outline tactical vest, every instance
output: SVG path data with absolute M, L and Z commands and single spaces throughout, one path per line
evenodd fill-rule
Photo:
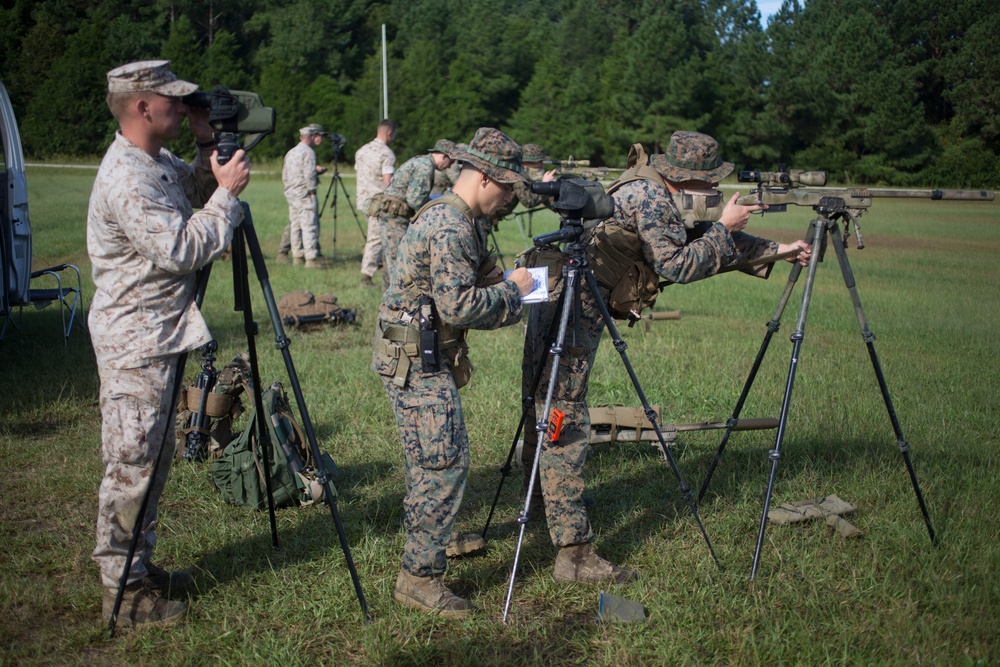
M 378 353 L 384 357 L 397 359 L 393 383 L 400 387 L 405 387 L 410 368 L 415 360 L 420 360 L 419 331 L 415 315 L 402 311 L 391 311 L 383 306 L 378 324 L 380 339 Z M 438 338 L 438 351 L 443 355 L 458 388 L 468 385 L 473 368 L 468 356 L 467 330 L 455 328 L 440 319 L 434 311 L 435 328 Z M 447 192 L 440 197 L 426 203 L 415 215 L 414 219 L 433 206 L 450 205 L 460 212 L 474 229 L 479 257 L 483 257 L 487 241 L 471 215 L 470 207 L 454 192 Z M 503 281 L 503 272 L 496 266 L 496 259 L 491 253 L 479 266 L 476 287 L 485 287 Z M 405 324 L 391 324 L 382 320 L 399 320 Z

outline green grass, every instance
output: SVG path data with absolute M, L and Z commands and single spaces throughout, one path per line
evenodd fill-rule
M 446 580 L 482 610 L 469 622 L 443 622 L 400 607 L 390 599 L 401 551 L 402 458 L 395 423 L 379 380 L 369 370 L 371 332 L 379 296 L 357 286 L 362 237 L 341 193 L 335 250 L 330 210 L 323 215 L 322 250 L 336 262 L 327 273 L 269 264 L 275 295 L 299 289 L 336 293 L 342 306 L 359 308 L 359 325 L 291 334 L 291 351 L 321 446 L 341 467 L 339 508 L 374 622 L 364 624 L 328 508 L 279 510 L 280 551 L 272 551 L 267 515 L 222 504 L 202 465 L 175 465 L 163 500 L 158 561 L 196 574 L 187 622 L 181 628 L 120 633 L 112 642 L 102 638 L 98 571 L 90 559 L 101 470 L 97 376 L 90 343 L 76 331 L 64 348 L 55 309 L 24 311 L 22 336 L 9 335 L 0 348 L 0 610 L 0 662 L 8 664 L 330 664 L 388 665 L 547 664 L 994 664 L 1000 661 L 1000 549 L 990 502 L 1000 495 L 997 454 L 1000 338 L 994 333 L 1000 306 L 1000 204 L 878 200 L 862 221 L 867 249 L 848 251 L 888 382 L 941 546 L 931 547 L 832 250 L 817 275 L 774 495 L 781 502 L 834 493 L 859 507 L 852 519 L 866 537 L 850 542 L 826 534 L 821 524 L 768 527 L 757 581 L 749 577 L 774 432 L 734 433 L 700 513 L 725 570 L 717 571 L 670 470 L 649 445 L 594 445 L 586 471 L 599 552 L 645 575 L 639 584 L 613 592 L 645 604 L 649 621 L 640 625 L 596 624 L 598 588 L 559 585 L 550 578 L 555 552 L 541 526 L 529 524 L 508 625 L 501 618 L 517 537 L 516 515 L 523 501 L 518 478 L 505 485 L 486 555 L 453 563 Z M 670 422 L 722 419 L 731 413 L 789 272 L 784 263 L 767 282 L 733 274 L 665 291 L 657 308 L 680 309 L 684 318 L 621 331 L 644 389 Z M 484 524 L 519 415 L 521 326 L 470 335 L 476 375 L 462 394 L 474 461 L 458 528 L 471 532 Z M 84 218 L 94 172 L 37 168 L 28 171 L 36 267 L 69 260 L 88 272 Z M 778 416 L 804 275 L 770 347 L 743 416 Z M 241 314 L 233 312 L 229 264 L 216 265 L 204 308 L 224 361 L 245 347 Z M 257 173 L 246 193 L 266 256 L 272 257 L 287 215 L 278 177 Z M 590 403 L 638 403 L 611 342 L 604 342 L 592 377 Z M 674 452 L 686 482 L 697 491 L 718 445 L 720 431 L 683 434 Z M 258 291 L 253 284 L 263 379 L 287 380 Z M 751 231 L 788 241 L 804 233 L 811 210 L 752 219 Z M 508 263 L 523 244 L 516 225 L 506 221 L 497 235 Z M 535 216 L 534 234 L 556 228 L 554 216 Z

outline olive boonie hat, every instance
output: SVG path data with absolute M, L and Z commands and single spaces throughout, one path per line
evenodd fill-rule
M 544 162 L 547 158 L 542 147 L 536 144 L 524 144 L 522 148 L 522 163 L 533 162 Z
M 689 180 L 699 180 L 709 182 L 719 182 L 734 170 L 734 164 L 721 160 L 718 143 L 714 138 L 701 133 L 686 131 L 673 132 L 666 153 L 650 155 L 650 165 L 663 176 L 672 181 L 679 182 Z
M 428 153 L 440 153 L 450 157 L 451 152 L 455 149 L 455 143 L 447 139 L 439 139 L 432 148 L 428 149 Z
M 452 153 L 453 158 L 468 164 L 498 183 L 528 182 L 522 171 L 522 148 L 504 133 L 494 128 L 481 127 L 466 150 L 456 148 Z
M 325 127 L 319 124 L 314 123 L 300 129 L 299 132 L 300 136 L 309 135 L 326 134 Z
M 108 86 L 108 93 L 151 92 L 170 97 L 182 97 L 198 90 L 198 85 L 180 79 L 168 69 L 171 61 L 165 60 L 151 60 L 134 62 L 120 66 L 107 72 Z

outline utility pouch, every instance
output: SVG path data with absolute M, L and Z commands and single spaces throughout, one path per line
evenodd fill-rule
M 438 334 L 435 328 L 432 303 L 428 297 L 420 296 L 418 324 L 419 334 L 419 348 L 422 370 L 424 372 L 436 372 L 440 370 L 438 359 Z

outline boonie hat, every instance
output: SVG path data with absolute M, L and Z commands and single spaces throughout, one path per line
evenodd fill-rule
M 733 171 L 734 167 L 733 163 L 723 161 L 720 156 L 718 142 L 709 135 L 687 131 L 678 131 L 673 133 L 665 153 L 651 155 L 649 164 L 663 176 L 669 180 L 677 182 L 689 180 L 699 180 L 709 182 L 719 182 Z
M 427 153 L 440 153 L 450 157 L 451 152 L 455 149 L 455 143 L 447 139 L 441 139 L 436 142 L 432 148 L 428 149 Z
M 522 148 L 504 133 L 494 128 L 480 127 L 467 149 L 456 148 L 452 153 L 452 157 L 473 167 L 495 181 L 501 183 L 527 182 L 529 180 L 522 174 Z
M 542 147 L 536 144 L 524 144 L 522 148 L 522 163 L 535 162 L 544 162 L 547 158 Z
M 168 69 L 171 61 L 165 60 L 150 60 L 130 63 L 118 67 L 107 72 L 108 85 L 108 93 L 151 92 L 170 97 L 182 97 L 198 90 L 198 85 L 180 79 Z
M 325 134 L 325 127 L 319 124 L 314 123 L 300 129 L 299 132 L 300 136 L 305 135 L 310 135 Z

